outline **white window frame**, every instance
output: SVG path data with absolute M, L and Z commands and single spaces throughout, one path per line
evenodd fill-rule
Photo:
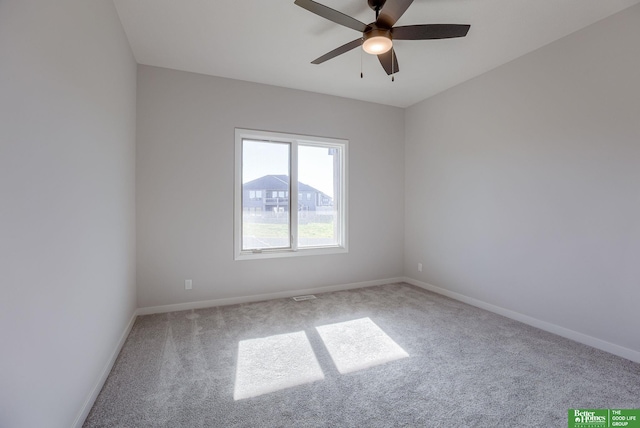
M 234 260 L 244 260 L 334 254 L 348 252 L 348 140 L 331 138 L 319 137 L 235 128 L 235 167 L 234 190 Z M 271 142 L 290 143 L 290 194 L 289 207 L 298 207 L 298 145 L 326 147 L 334 147 L 341 150 L 340 174 L 341 182 L 340 194 L 334 200 L 334 204 L 338 204 L 338 233 L 339 241 L 338 245 L 317 247 L 297 247 L 298 210 L 289 208 L 291 241 L 291 248 L 285 248 L 254 250 L 242 250 L 242 143 L 243 139 Z

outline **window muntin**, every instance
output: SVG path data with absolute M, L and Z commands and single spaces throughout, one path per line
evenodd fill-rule
M 236 129 L 235 240 L 235 259 L 242 259 L 347 252 L 346 218 L 347 158 L 347 141 L 341 140 Z

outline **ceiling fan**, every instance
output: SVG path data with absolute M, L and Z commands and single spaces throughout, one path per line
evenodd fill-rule
M 393 27 L 414 0 L 367 0 L 369 7 L 376 12 L 376 20 L 370 24 L 365 24 L 356 19 L 323 5 L 312 0 L 295 0 L 295 4 L 313 13 L 340 25 L 362 32 L 362 36 L 337 48 L 314 60 L 311 64 L 320 64 L 362 45 L 364 51 L 370 54 L 376 55 L 387 74 L 391 75 L 399 71 L 397 57 L 393 48 L 393 40 L 421 40 L 465 37 L 471 25 L 443 24 L 428 24 Z

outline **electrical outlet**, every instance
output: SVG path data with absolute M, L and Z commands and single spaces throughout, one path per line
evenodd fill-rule
M 423 271 L 423 267 L 422 263 L 418 263 L 418 271 L 421 272 Z
M 189 280 L 185 280 L 185 290 L 191 290 L 192 288 L 192 280 L 188 279 Z

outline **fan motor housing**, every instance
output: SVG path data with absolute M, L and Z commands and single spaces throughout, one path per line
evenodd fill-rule
M 373 37 L 383 37 L 392 40 L 392 35 L 391 30 L 377 27 L 376 27 L 363 33 L 363 37 L 365 41 Z

